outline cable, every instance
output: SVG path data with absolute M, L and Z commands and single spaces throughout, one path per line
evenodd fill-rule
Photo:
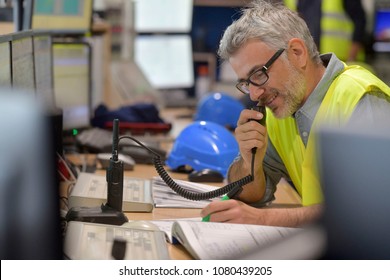
M 146 149 L 154 155 L 153 162 L 156 170 L 159 175 L 166 184 L 175 192 L 181 196 L 187 199 L 192 200 L 205 200 L 210 199 L 221 196 L 229 192 L 229 197 L 232 198 L 237 195 L 241 192 L 243 186 L 253 181 L 254 179 L 254 164 L 255 152 L 252 152 L 251 175 L 249 175 L 218 189 L 209 192 L 205 192 L 201 193 L 189 191 L 183 188 L 173 180 L 164 168 L 160 155 L 155 152 L 146 146 L 136 139 L 128 135 L 119 137 L 119 141 L 125 138 L 132 140 L 142 147 Z

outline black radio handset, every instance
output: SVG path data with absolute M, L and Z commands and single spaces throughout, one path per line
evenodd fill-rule
M 260 102 L 255 106 L 250 109 L 253 110 L 254 110 L 258 112 L 262 113 L 263 117 L 261 120 L 250 119 L 250 121 L 253 120 L 259 122 L 262 126 L 266 126 L 266 110 L 265 106 L 261 105 Z
M 114 122 L 113 136 L 112 155 L 109 166 L 107 169 L 106 177 L 107 183 L 107 203 L 103 204 L 99 207 L 72 207 L 68 212 L 66 218 L 67 221 L 77 221 L 108 224 L 117 225 L 121 225 L 128 221 L 127 216 L 122 211 L 123 189 L 123 162 L 118 160 L 119 128 L 119 120 L 115 119 Z
M 262 113 L 263 117 L 261 120 L 250 119 L 250 121 L 256 121 L 261 124 L 261 125 L 265 127 L 266 125 L 266 110 L 265 106 L 261 105 L 260 102 L 255 106 L 250 109 Z M 257 148 L 255 147 L 253 148 L 252 149 L 252 153 L 256 153 Z
M 119 134 L 119 120 L 115 118 L 113 125 L 113 134 L 112 155 L 106 175 L 107 185 L 107 206 L 108 206 L 118 211 L 122 211 L 123 195 L 123 175 L 124 171 L 123 162 L 118 159 Z

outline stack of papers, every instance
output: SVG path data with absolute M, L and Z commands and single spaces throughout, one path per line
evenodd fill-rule
M 247 224 L 218 223 L 195 221 L 176 220 L 172 226 L 172 236 L 179 241 L 195 259 L 205 260 L 226 259 L 239 259 L 254 252 L 259 251 L 269 245 L 271 245 L 301 231 L 301 228 L 295 228 L 268 226 Z
M 176 239 L 172 234 L 172 230 L 173 224 L 177 221 L 196 221 L 201 222 L 203 218 L 199 217 L 196 217 L 198 218 L 193 218 L 173 219 L 153 220 L 148 220 L 148 222 L 153 224 L 157 226 L 159 230 L 165 233 L 166 241 L 172 244 L 177 244 L 179 243 Z
M 211 201 L 216 200 L 220 200 L 221 196 L 216 198 L 205 200 L 195 201 L 187 199 L 181 196 L 176 193 L 159 177 L 154 177 L 152 180 L 152 187 L 154 206 L 162 208 L 197 208 L 201 209 L 208 205 Z M 209 192 L 218 189 L 219 187 L 212 186 L 204 184 L 190 182 L 182 180 L 175 180 L 175 182 L 185 189 L 190 191 L 199 193 L 204 192 Z
M 302 232 L 303 228 L 296 228 L 243 224 L 202 222 L 200 218 L 190 218 L 188 219 L 164 220 L 153 220 L 147 221 L 154 224 L 164 233 L 168 242 L 174 244 L 180 244 L 196 259 L 206 260 L 211 259 L 239 259 L 243 257 L 249 256 L 255 252 L 261 252 L 261 250 L 282 240 Z M 288 256 L 288 251 L 285 255 Z

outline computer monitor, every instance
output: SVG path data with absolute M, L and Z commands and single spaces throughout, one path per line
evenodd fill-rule
M 37 98 L 42 105 L 43 103 L 46 109 L 51 110 L 55 107 L 54 92 L 53 74 L 52 45 L 52 40 L 51 33 L 47 32 L 34 32 L 33 36 L 34 48 L 34 60 L 35 70 L 36 92 Z
M 229 25 L 240 17 L 240 10 L 246 1 L 232 1 L 235 2 L 243 2 L 241 3 L 236 3 L 229 5 L 211 6 L 213 5 L 195 5 L 193 11 L 193 17 L 191 35 L 194 53 L 208 53 L 215 56 L 215 66 L 204 59 L 195 59 L 195 69 L 197 69 L 206 63 L 208 63 L 209 74 L 218 81 L 235 81 L 236 77 L 228 63 L 223 64 L 223 60 L 219 60 L 217 54 L 220 41 L 224 32 Z M 233 94 L 236 89 L 233 86 L 231 90 Z M 198 75 L 197 71 L 195 74 Z
M 390 178 L 389 168 L 390 164 L 390 124 L 384 119 L 383 122 L 369 123 L 362 123 L 359 127 L 335 128 L 323 128 L 318 135 L 320 156 L 319 158 L 321 178 L 325 201 L 325 212 L 323 222 L 327 237 L 327 248 L 324 258 L 331 259 L 390 259 L 390 220 L 387 213 L 390 213 L 390 204 L 388 200 L 390 196 L 390 190 L 389 186 Z
M 387 9 L 381 10 L 377 10 L 375 14 L 375 26 L 374 35 L 376 40 L 379 41 L 386 41 L 390 42 L 390 7 Z
M 62 258 L 62 240 L 59 210 L 59 188 L 56 176 L 56 164 L 54 152 L 48 131 L 38 103 L 33 95 L 22 92 L 15 92 L 10 89 L 8 93 L 0 95 L 0 118 L 4 121 L 0 122 L 1 133 L 0 142 L 0 259 L 21 259 L 25 260 L 36 259 L 45 260 Z
M 225 30 L 232 22 L 240 17 L 240 7 L 231 5 L 232 6 L 206 6 L 201 5 L 197 6 L 194 6 L 193 13 L 191 36 L 193 41 L 193 48 L 194 52 L 208 52 L 216 54 L 218 50 L 220 40 Z
M 152 85 L 158 89 L 166 89 L 189 88 L 194 86 L 194 76 L 193 61 L 191 37 L 188 35 L 140 35 L 135 38 L 134 55 L 135 60 Z
M 56 106 L 54 89 L 53 66 L 52 37 L 50 32 L 42 31 L 34 31 L 33 35 L 34 49 L 34 56 L 36 88 L 36 97 L 39 103 L 45 109 L 45 116 L 49 123 L 49 126 L 53 141 L 56 150 L 61 156 L 63 153 L 63 146 L 62 142 L 63 132 L 63 113 L 61 109 Z
M 35 93 L 35 72 L 33 48 L 33 35 L 32 31 L 20 31 L 12 34 L 11 48 L 12 58 L 12 85 L 14 88 L 28 90 Z
M 90 126 L 91 112 L 91 48 L 89 44 L 84 42 L 72 42 L 67 43 L 61 42 L 53 42 L 53 61 L 54 81 L 55 101 L 56 107 L 62 109 L 63 113 L 63 130 L 83 129 Z
M 374 40 L 373 49 L 378 52 L 390 52 L 390 1 L 378 1 L 375 3 L 374 22 L 374 28 L 373 32 Z
M 36 30 L 50 30 L 55 33 L 64 34 L 85 34 L 91 30 L 92 18 L 92 0 L 75 0 L 71 1 L 67 0 L 34 0 L 32 11 L 31 29 Z
M 134 1 L 134 26 L 137 33 L 188 33 L 191 31 L 193 4 L 193 0 L 144 0 L 140 1 Z
M 6 35 L 2 35 L 1 37 L 0 35 L 0 87 L 11 87 L 12 83 L 11 64 L 11 47 L 10 43 L 11 39 L 11 36 Z

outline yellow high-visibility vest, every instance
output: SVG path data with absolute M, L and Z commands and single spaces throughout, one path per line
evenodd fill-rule
M 359 66 L 346 66 L 343 72 L 333 81 L 324 98 L 313 122 L 308 140 L 307 147 L 305 147 L 298 132 L 296 123 L 293 117 L 289 117 L 284 119 L 276 119 L 270 111 L 267 118 L 268 135 L 284 163 L 292 181 L 298 192 L 302 198 L 302 204 L 306 206 L 321 203 L 323 198 L 317 166 L 315 132 L 323 125 L 330 125 L 339 127 L 347 122 L 358 102 L 366 92 L 378 89 L 390 96 L 390 88 L 383 82 L 367 70 Z
M 319 51 L 321 53 L 326 53 L 331 52 L 335 53 L 340 60 L 347 61 L 350 48 L 352 43 L 353 23 L 345 12 L 343 6 L 343 0 L 322 0 L 321 10 L 322 14 L 320 25 L 321 31 Z M 284 0 L 285 5 L 293 11 L 297 11 L 297 0 Z M 356 60 L 359 61 L 364 61 L 365 58 L 364 51 L 360 51 Z

